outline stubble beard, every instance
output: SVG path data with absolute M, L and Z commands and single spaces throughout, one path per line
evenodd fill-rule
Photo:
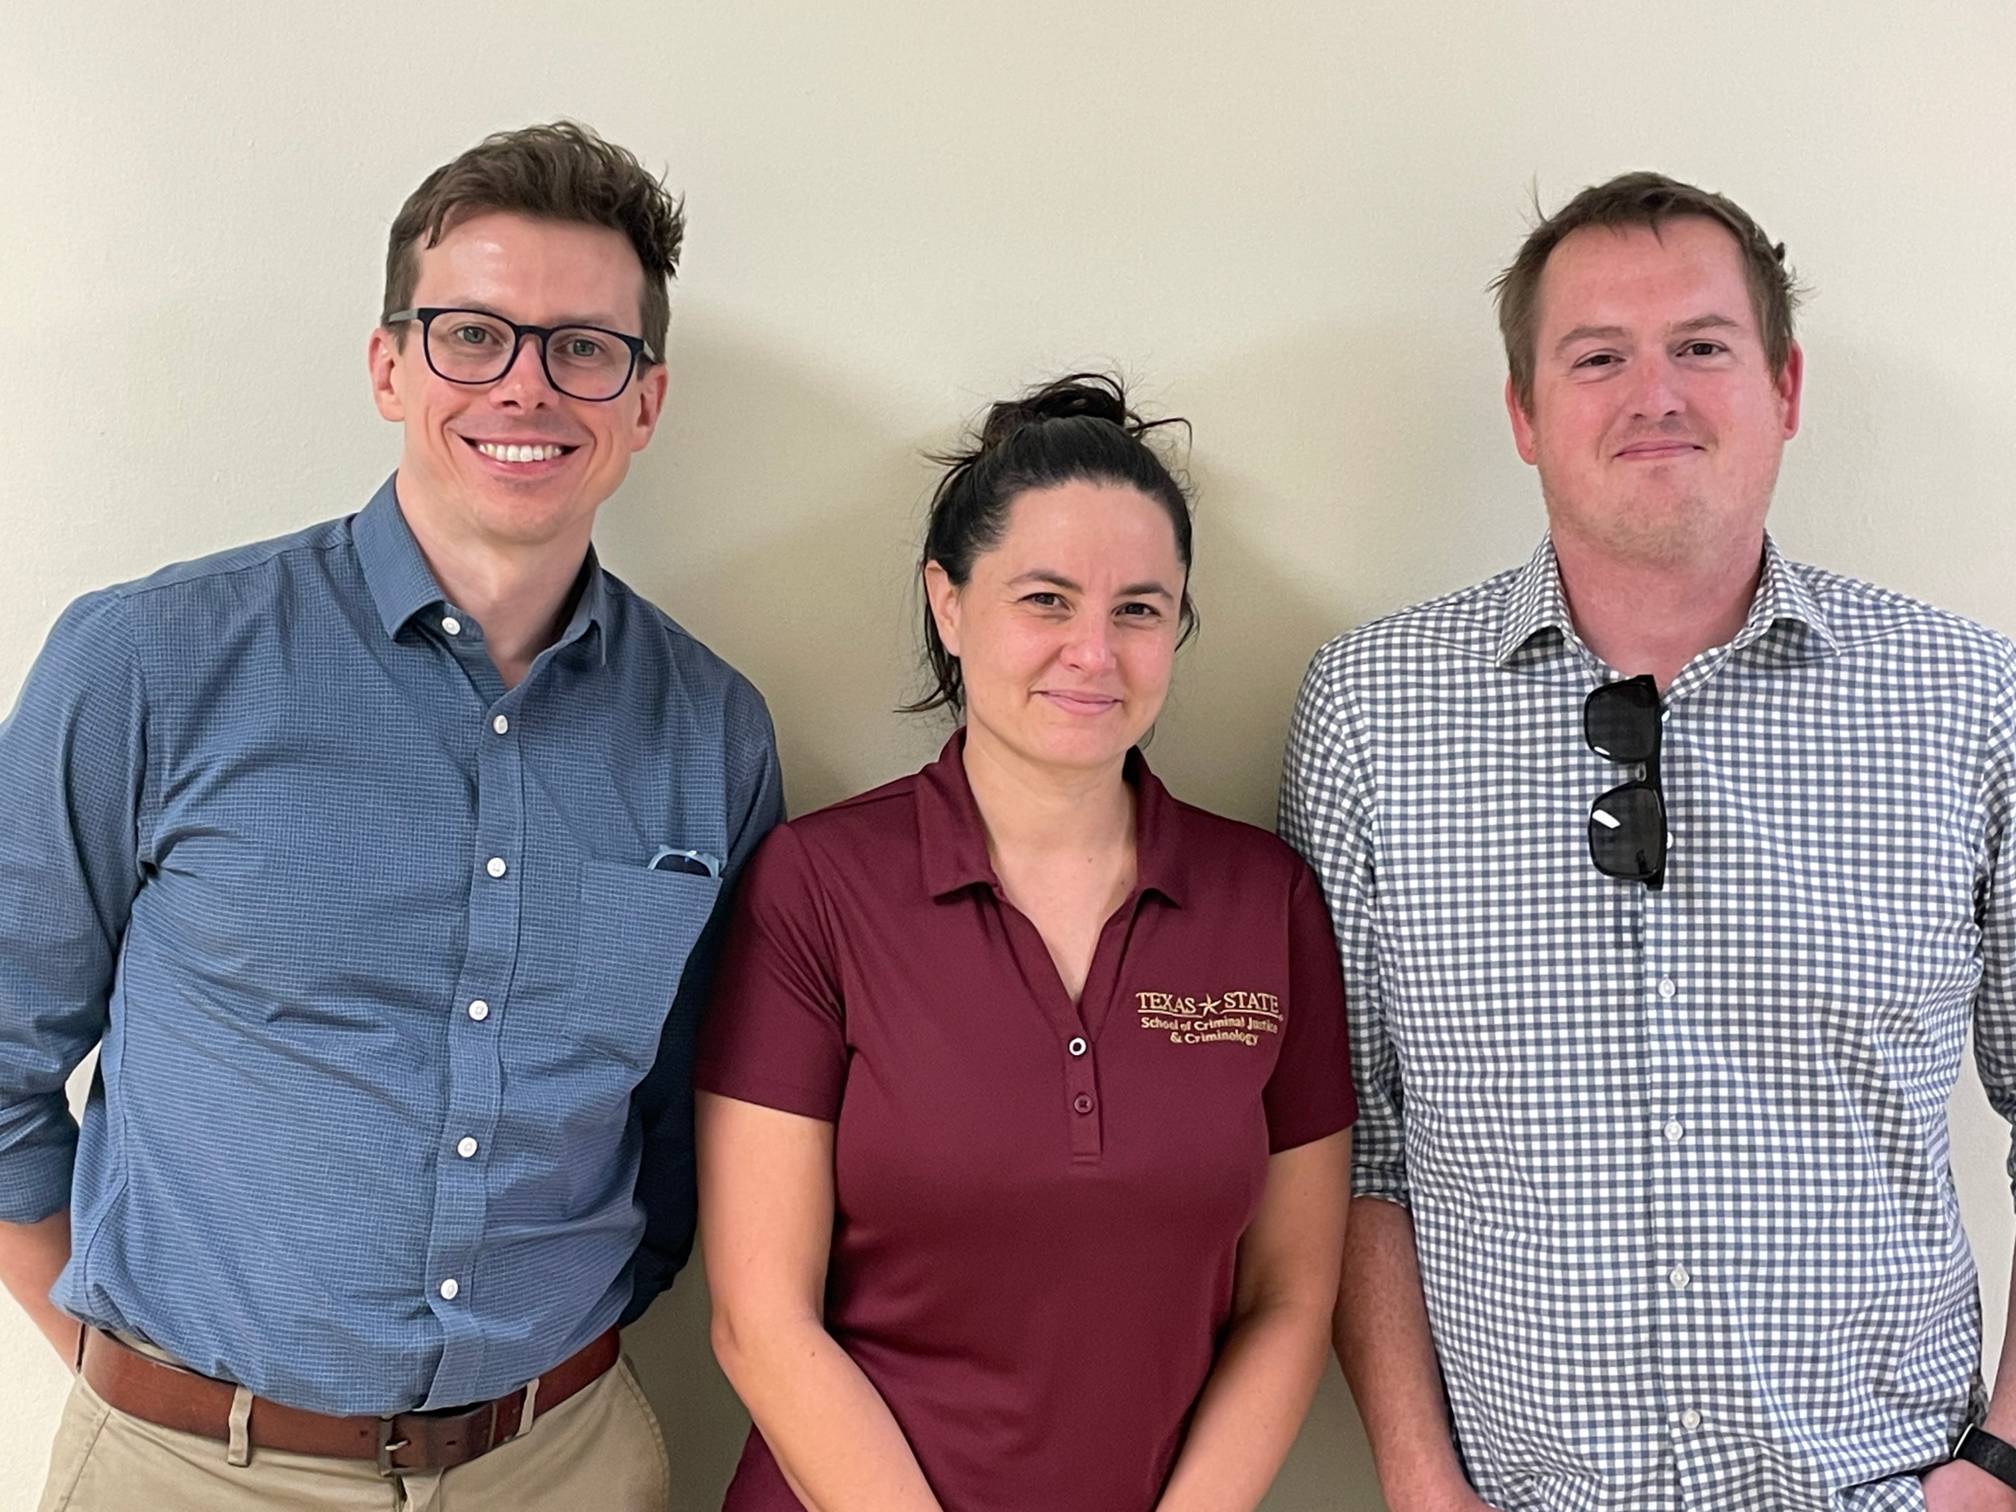
M 1550 520 L 1567 523 L 1572 530 L 1614 562 L 1649 568 L 1673 568 L 1695 559 L 1709 531 L 1710 509 L 1698 491 L 1676 496 L 1606 500 L 1593 510 L 1569 508 L 1550 491 L 1543 488 Z
M 1657 491 L 1601 501 L 1593 510 L 1562 499 L 1542 476 L 1542 489 L 1550 524 L 1556 534 L 1570 533 L 1618 565 L 1654 570 L 1679 570 L 1719 556 L 1732 545 L 1731 533 L 1747 536 L 1750 520 L 1761 524 L 1775 489 L 1776 467 L 1748 491 L 1753 496 L 1740 506 L 1719 505 L 1698 488 L 1681 492 Z

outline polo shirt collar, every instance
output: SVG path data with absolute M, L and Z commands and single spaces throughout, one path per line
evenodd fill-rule
M 1564 641 L 1573 642 L 1576 636 L 1562 586 L 1551 534 L 1545 536 L 1527 564 L 1513 575 L 1505 600 L 1505 618 L 1496 643 L 1495 662 L 1501 668 L 1544 631 L 1556 631 Z M 1838 650 L 1837 639 L 1818 602 L 1796 565 L 1786 560 L 1767 531 L 1764 538 L 1763 571 L 1743 627 L 1731 643 L 1736 650 L 1753 645 L 1781 622 L 1802 626 L 1827 650 Z
M 387 635 L 395 638 L 415 616 L 446 601 L 405 519 L 396 494 L 396 474 L 386 480 L 352 522 L 352 538 L 365 582 Z M 609 607 L 608 581 L 591 546 L 577 583 L 571 617 L 555 646 L 565 646 L 595 631 L 599 661 L 606 666 Z
M 937 759 L 920 772 L 915 791 L 923 882 L 930 896 L 939 899 L 973 885 L 999 886 L 988 852 L 985 828 L 966 775 L 963 756 L 966 733 L 963 724 L 949 739 Z M 1185 859 L 1177 842 L 1176 801 L 1150 770 L 1138 747 L 1127 753 L 1124 775 L 1136 794 L 1136 892 L 1153 891 L 1180 907 L 1186 894 Z

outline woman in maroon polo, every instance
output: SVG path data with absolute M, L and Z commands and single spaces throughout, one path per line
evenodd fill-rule
M 1256 1508 L 1290 1447 L 1324 1366 L 1345 1222 L 1350 1085 L 1338 957 L 1314 877 L 1273 835 L 1179 803 L 1134 749 L 1163 706 L 1175 653 L 1191 625 L 1189 505 L 1115 383 L 1079 375 L 992 409 L 976 446 L 950 462 L 932 504 L 922 564 L 933 694 L 916 707 L 964 710 L 965 724 L 925 770 L 777 829 L 746 870 L 697 1071 L 703 1235 L 718 1358 L 756 1423 L 724 1506 L 735 1512 L 1198 1512 Z

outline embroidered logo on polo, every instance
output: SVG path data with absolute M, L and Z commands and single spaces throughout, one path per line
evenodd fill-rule
M 1147 991 L 1135 993 L 1141 1029 L 1166 1033 L 1172 1044 L 1240 1043 L 1249 1046 L 1260 1044 L 1262 1036 L 1278 1035 L 1284 1017 L 1277 995 L 1235 990 L 1218 995 L 1199 997 Z

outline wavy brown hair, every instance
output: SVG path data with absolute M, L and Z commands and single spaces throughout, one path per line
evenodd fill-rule
M 410 305 L 418 279 L 418 251 L 433 246 L 459 221 L 483 212 L 506 211 L 540 219 L 603 226 L 623 232 L 636 254 L 644 272 L 641 306 L 643 336 L 655 361 L 663 358 L 669 322 L 669 280 L 675 275 L 684 233 L 683 204 L 626 149 L 607 142 L 588 126 L 562 120 L 493 134 L 429 174 L 402 206 L 390 229 L 381 320 Z

